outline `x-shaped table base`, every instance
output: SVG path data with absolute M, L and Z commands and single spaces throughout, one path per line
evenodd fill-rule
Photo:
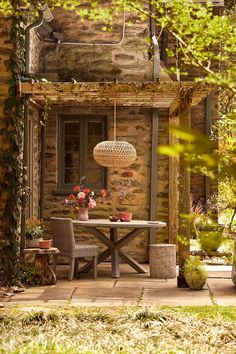
M 112 277 L 115 278 L 120 278 L 119 259 L 121 258 L 135 270 L 140 273 L 145 273 L 147 272 L 141 265 L 125 252 L 120 249 L 127 244 L 144 231 L 147 228 L 143 227 L 137 228 L 131 231 L 119 240 L 118 239 L 118 228 L 110 228 L 110 239 L 105 236 L 102 232 L 95 227 L 88 227 L 87 225 L 86 230 L 87 230 L 109 248 L 102 252 L 98 257 L 98 264 L 105 260 L 111 255 Z M 93 265 L 92 262 L 90 262 L 84 266 L 80 270 L 80 272 L 86 272 L 92 269 Z

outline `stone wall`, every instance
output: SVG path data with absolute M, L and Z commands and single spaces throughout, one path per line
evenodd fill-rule
M 125 38 L 121 45 L 103 46 L 81 45 L 61 45 L 57 52 L 49 56 L 47 64 L 47 71 L 51 73 L 58 73 L 60 80 L 70 81 L 71 77 L 79 81 L 112 81 L 116 79 L 119 81 L 136 81 L 151 80 L 151 74 L 149 64 L 149 46 L 146 39 L 149 37 L 149 22 L 137 20 L 134 16 L 128 15 L 126 22 Z M 65 40 L 73 41 L 88 44 L 95 42 L 103 42 L 107 43 L 112 42 L 118 43 L 120 41 L 122 32 L 122 15 L 117 19 L 111 32 L 102 30 L 102 24 L 91 22 L 84 20 L 83 22 L 75 14 L 66 12 L 62 10 L 53 11 L 54 19 L 52 25 L 55 29 L 63 34 Z M 50 45 L 45 47 L 42 56 L 54 47 Z

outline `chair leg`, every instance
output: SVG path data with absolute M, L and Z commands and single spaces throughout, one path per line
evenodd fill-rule
M 68 280 L 70 280 L 70 282 L 73 278 L 75 266 L 75 258 L 70 258 L 69 269 L 69 273 Z
M 74 274 L 77 279 L 79 278 L 79 258 L 76 258 L 75 261 L 75 265 Z
M 98 256 L 94 256 L 93 259 L 93 274 L 95 280 L 97 277 L 97 268 L 98 260 Z

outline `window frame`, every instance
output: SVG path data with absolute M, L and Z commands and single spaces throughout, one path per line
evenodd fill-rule
M 58 117 L 58 166 L 57 170 L 58 178 L 58 184 L 57 193 L 62 194 L 66 194 L 71 191 L 72 191 L 74 184 L 67 184 L 64 182 L 65 174 L 65 165 L 64 161 L 65 151 L 65 122 L 68 120 L 78 122 L 80 122 L 81 126 L 80 133 L 80 138 L 79 138 L 82 142 L 80 149 L 82 158 L 81 159 L 79 168 L 82 172 L 78 178 L 78 179 L 84 175 L 86 175 L 86 163 L 87 159 L 85 156 L 85 150 L 87 153 L 87 149 L 88 123 L 93 120 L 102 122 L 102 127 L 103 135 L 102 140 L 107 140 L 107 129 L 108 115 L 78 114 L 72 113 L 74 114 L 59 114 Z M 96 189 L 97 188 L 107 188 L 107 168 L 102 167 L 102 186 L 90 186 Z

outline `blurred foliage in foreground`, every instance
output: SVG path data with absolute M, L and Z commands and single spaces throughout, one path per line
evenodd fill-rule
M 235 328 L 236 312 L 235 307 L 204 306 L 192 307 L 146 307 L 142 308 L 132 307 L 108 307 L 72 308 L 52 307 L 38 307 L 33 308 L 27 307 L 1 309 L 0 340 L 0 353 L 25 353 L 29 354 L 40 353 L 141 353 L 234 353 L 236 349 L 236 332 Z

